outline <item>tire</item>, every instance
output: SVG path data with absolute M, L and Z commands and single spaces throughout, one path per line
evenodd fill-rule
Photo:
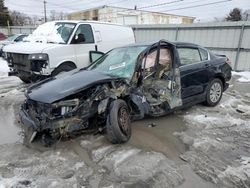
M 106 134 L 107 138 L 110 142 L 114 144 L 118 144 L 127 142 L 130 139 L 131 135 L 131 125 L 130 116 L 129 112 L 128 107 L 125 101 L 119 99 L 112 102 L 111 101 L 110 107 L 109 114 L 107 118 L 106 129 Z
M 215 79 L 211 81 L 207 88 L 206 97 L 205 105 L 208 106 L 216 106 L 220 101 L 222 97 L 223 91 L 223 85 L 221 80 L 217 78 L 215 78 Z
M 31 78 L 27 76 L 20 75 L 18 77 L 25 83 L 27 83 L 25 84 L 31 83 Z
M 50 75 L 55 76 L 61 73 L 70 71 L 76 68 L 76 66 L 72 63 L 66 63 L 59 65 L 52 73 L 52 74 Z

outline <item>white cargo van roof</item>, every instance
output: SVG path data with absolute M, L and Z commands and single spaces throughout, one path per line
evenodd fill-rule
M 124 25 L 116 23 L 104 22 L 99 21 L 87 20 L 58 20 L 56 21 L 49 21 L 52 22 L 58 23 L 56 22 L 64 23 L 62 22 L 69 23 L 77 23 L 75 24 L 82 23 L 90 23 L 101 24 L 105 24 L 118 26 L 129 27 L 129 26 Z

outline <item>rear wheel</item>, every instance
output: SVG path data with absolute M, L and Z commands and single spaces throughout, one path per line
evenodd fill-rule
M 128 107 L 125 101 L 118 99 L 119 100 L 115 100 L 111 103 L 110 108 L 109 114 L 107 120 L 106 128 L 107 132 L 107 137 L 110 142 L 114 144 L 124 143 L 128 141 L 130 139 L 131 135 L 131 127 L 130 116 L 129 112 Z
M 52 73 L 52 74 L 50 75 L 55 76 L 61 73 L 70 71 L 76 68 L 76 66 L 72 63 L 66 63 L 62 64 L 55 69 Z
M 223 92 L 223 85 L 221 80 L 217 78 L 213 80 L 212 80 L 209 85 L 207 89 L 205 105 L 210 106 L 215 106 L 220 102 Z

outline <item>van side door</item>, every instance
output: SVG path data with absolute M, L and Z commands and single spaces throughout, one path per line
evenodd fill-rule
M 78 68 L 82 68 L 87 66 L 90 63 L 89 58 L 89 51 L 91 51 L 95 50 L 95 44 L 93 32 L 92 28 L 90 24 L 80 24 L 76 30 L 72 38 L 70 46 L 71 45 L 73 45 L 77 62 L 76 63 Z

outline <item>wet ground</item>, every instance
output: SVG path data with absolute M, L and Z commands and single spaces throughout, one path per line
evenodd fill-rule
M 23 84 L 18 78 L 10 77 L 0 73 L 0 182 L 0 187 L 129 187 L 170 187 L 185 188 L 244 187 L 250 187 L 250 138 L 250 83 L 239 83 L 235 77 L 229 89 L 224 95 L 220 104 L 214 108 L 210 108 L 199 105 L 190 108 L 161 118 L 150 118 L 134 122 L 132 126 L 132 139 L 125 145 L 111 145 L 103 135 L 87 135 L 61 142 L 52 148 L 44 148 L 37 142 L 29 148 L 23 146 L 19 126 L 17 122 L 17 116 L 20 105 L 24 98 L 24 92 L 27 85 Z

